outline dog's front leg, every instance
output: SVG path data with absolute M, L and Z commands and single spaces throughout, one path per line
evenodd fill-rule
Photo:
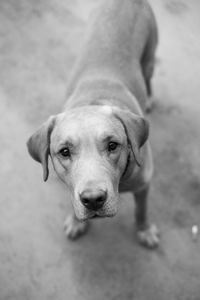
M 149 248 L 153 248 L 158 246 L 159 242 L 159 232 L 157 228 L 154 224 L 149 225 L 148 223 L 147 216 L 147 201 L 149 189 L 149 185 L 146 185 L 145 187 L 134 193 L 136 208 L 135 206 L 135 214 L 136 224 L 137 236 L 140 243 L 145 246 Z
M 85 234 L 88 229 L 89 225 L 89 221 L 79 221 L 73 212 L 72 214 L 67 217 L 64 223 L 64 231 L 66 235 L 69 239 L 76 239 Z

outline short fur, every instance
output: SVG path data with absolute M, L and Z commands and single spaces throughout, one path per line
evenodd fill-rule
M 68 236 L 74 238 L 85 232 L 88 226 L 87 219 L 96 216 L 113 216 L 117 212 L 118 192 L 130 191 L 134 194 L 136 202 L 136 225 L 138 237 L 140 242 L 150 247 L 157 246 L 159 241 L 157 228 L 148 224 L 146 213 L 146 204 L 149 186 L 153 171 L 153 165 L 150 146 L 147 140 L 149 131 L 148 123 L 144 117 L 145 108 L 148 104 L 148 96 L 152 96 L 151 81 L 155 59 L 155 51 L 157 43 L 157 28 L 153 12 L 146 0 L 106 0 L 98 8 L 91 18 L 88 26 L 86 40 L 81 54 L 76 63 L 68 83 L 65 109 L 61 114 L 51 117 L 28 141 L 29 152 L 34 159 L 42 163 L 45 181 L 48 177 L 48 158 L 50 154 L 55 171 L 58 175 L 68 186 L 73 196 L 73 202 L 76 215 L 69 217 L 65 224 L 65 229 Z M 95 212 L 88 209 L 82 203 L 81 194 L 98 195 L 103 192 L 107 199 L 102 208 Z M 101 137 L 107 133 L 104 140 L 112 136 L 120 142 L 116 151 L 108 153 L 105 143 Z M 64 145 L 76 153 L 65 159 L 61 155 L 59 145 Z

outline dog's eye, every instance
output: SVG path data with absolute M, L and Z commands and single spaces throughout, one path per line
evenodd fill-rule
M 59 152 L 62 156 L 66 158 L 71 156 L 71 154 L 69 148 L 66 147 L 66 148 L 61 149 Z
M 117 142 L 109 142 L 108 147 L 108 151 L 111 152 L 115 151 L 119 145 Z

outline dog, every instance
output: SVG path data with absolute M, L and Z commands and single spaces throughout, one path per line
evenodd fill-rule
M 136 232 L 140 243 L 151 248 L 156 247 L 159 243 L 159 233 L 157 227 L 149 224 L 147 217 L 147 201 L 149 188 L 153 172 L 153 163 L 150 145 L 148 140 L 149 130 L 149 124 L 144 115 L 152 93 L 151 84 L 155 61 L 155 54 L 158 37 L 156 21 L 150 5 L 144 0 L 105 0 L 98 8 L 90 20 L 83 49 L 75 64 L 68 84 L 66 96 L 67 100 L 63 110 L 60 114 L 50 117 L 29 139 L 27 143 L 29 153 L 34 159 L 42 164 L 44 181 L 49 177 L 48 158 L 50 157 L 55 171 L 60 179 L 65 183 L 72 195 L 74 211 L 65 221 L 65 232 L 69 238 L 74 239 L 85 233 L 88 227 L 88 219 L 114 216 L 117 212 L 119 200 L 119 193 L 129 191 L 134 195 Z

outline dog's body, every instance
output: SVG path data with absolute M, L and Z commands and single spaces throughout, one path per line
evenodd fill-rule
M 29 151 L 33 158 L 42 163 L 44 171 L 44 180 L 48 178 L 48 155 L 50 154 L 54 168 L 61 180 L 65 182 L 73 194 L 73 202 L 76 215 L 69 218 L 66 223 L 67 236 L 76 237 L 85 231 L 87 227 L 87 219 L 97 216 L 101 217 L 114 215 L 117 211 L 118 191 L 130 191 L 134 194 L 136 202 L 136 224 L 140 241 L 148 246 L 156 246 L 158 242 L 158 235 L 155 228 L 148 225 L 146 218 L 146 203 L 149 186 L 153 171 L 153 166 L 150 147 L 147 140 L 148 134 L 148 122 L 142 117 L 148 102 L 147 96 L 151 96 L 151 78 L 153 73 L 155 49 L 157 42 L 157 28 L 153 13 L 146 0 L 107 0 L 99 8 L 89 24 L 88 32 L 84 49 L 75 66 L 67 90 L 67 100 L 64 112 L 55 117 L 51 117 L 29 140 L 28 145 Z
M 102 99 L 101 96 L 107 99 L 116 98 L 120 100 L 116 105 L 125 106 L 134 112 L 138 113 L 138 104 L 134 103 L 127 98 L 126 91 L 131 92 L 132 96 L 134 95 L 143 111 L 146 107 L 147 93 L 151 95 L 150 81 L 153 71 L 155 50 L 157 43 L 157 29 L 155 19 L 151 9 L 146 0 L 126 0 L 124 1 L 116 0 L 103 1 L 103 3 L 93 15 L 89 24 L 84 48 L 82 53 L 77 62 L 68 85 L 67 98 L 73 94 L 72 101 L 67 100 L 67 108 L 76 105 L 80 106 L 83 99 L 83 105 L 94 103 L 94 98 Z M 116 87 L 121 88 L 122 95 L 118 95 L 119 91 Z M 112 91 L 112 85 L 116 82 L 116 86 Z M 89 100 L 86 96 L 90 96 Z M 84 97 L 81 97 L 84 92 Z

